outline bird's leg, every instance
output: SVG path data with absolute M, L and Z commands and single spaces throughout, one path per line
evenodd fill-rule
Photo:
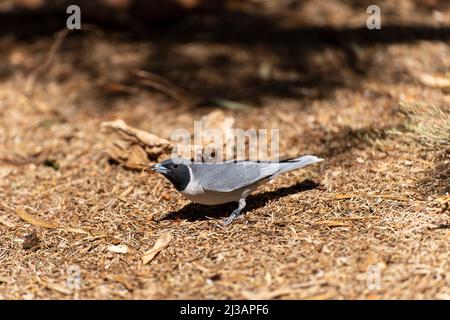
M 245 198 L 238 200 L 238 208 L 237 208 L 231 213 L 229 217 L 224 220 L 223 225 L 226 226 L 230 224 L 238 217 L 242 210 L 246 205 L 246 203 Z

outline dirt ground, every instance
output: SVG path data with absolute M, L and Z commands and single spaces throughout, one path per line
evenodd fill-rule
M 370 31 L 365 28 L 365 1 L 319 1 L 252 1 L 217 15 L 205 13 L 194 14 L 163 30 L 141 33 L 90 26 L 79 33 L 69 34 L 56 46 L 54 31 L 35 35 L 2 34 L 0 42 L 0 299 L 344 299 L 450 299 L 449 121 L 450 103 L 450 9 L 445 1 L 382 1 L 382 30 Z M 168 139 L 175 128 L 193 129 L 193 121 L 219 108 L 236 119 L 236 128 L 280 128 L 282 155 L 316 154 L 326 161 L 282 176 L 248 198 L 245 216 L 224 229 L 215 225 L 232 211 L 235 204 L 212 207 L 190 204 L 160 175 L 123 168 L 107 156 L 107 140 L 99 125 L 104 121 L 122 119 L 132 126 Z M 165 93 L 142 85 L 136 79 L 136 70 L 145 70 L 164 78 L 201 103 L 187 105 Z M 148 264 L 142 264 L 142 256 L 168 231 L 174 239 Z M 17 216 L 24 212 L 41 220 L 32 224 Z M 217 106 L 217 100 L 239 102 L 238 109 L 230 109 L 230 102 Z

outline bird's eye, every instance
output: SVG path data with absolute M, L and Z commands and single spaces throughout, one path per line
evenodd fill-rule
M 180 166 L 178 164 L 174 164 L 173 167 L 175 169 L 176 169 Z

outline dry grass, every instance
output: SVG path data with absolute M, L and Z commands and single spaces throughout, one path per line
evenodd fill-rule
M 428 147 L 435 150 L 437 149 L 448 148 L 450 144 L 450 127 L 449 123 L 450 115 L 450 109 L 448 108 L 444 109 L 439 107 L 423 103 L 421 104 L 401 104 L 400 108 L 406 117 L 405 125 L 402 130 L 394 129 L 390 130 L 388 133 L 407 136 L 408 139 L 420 144 L 424 144 Z
M 45 58 L 54 40 L 46 35 L 25 43 L 6 37 L 0 38 L 2 69 L 0 95 L 0 297 L 7 299 L 66 299 L 79 298 L 146 299 L 269 298 L 296 299 L 450 298 L 449 250 L 450 242 L 448 112 L 449 97 L 444 89 L 426 87 L 411 76 L 410 64 L 436 70 L 449 70 L 450 47 L 447 42 L 431 41 L 377 43 L 359 48 L 360 54 L 371 57 L 371 64 L 362 76 L 347 64 L 341 48 L 324 44 L 311 47 L 314 67 L 285 69 L 276 57 L 284 48 L 258 47 L 256 57 L 254 44 L 221 44 L 205 41 L 175 42 L 166 53 L 174 61 L 157 62 L 160 43 L 144 40 L 127 41 L 115 34 L 92 34 L 77 38 L 68 37 L 46 73 L 36 81 L 33 96 L 26 95 L 22 88 L 29 75 Z M 180 70 L 180 75 L 169 80 L 203 95 L 208 85 L 222 87 L 224 98 L 237 99 L 225 89 L 240 86 L 243 93 L 260 91 L 257 101 L 241 95 L 243 101 L 254 107 L 245 111 L 226 110 L 240 128 L 281 128 L 281 153 L 289 155 L 312 153 L 327 159 L 319 165 L 285 175 L 265 186 L 249 199 L 245 217 L 227 228 L 216 228 L 217 220 L 229 214 L 234 206 L 203 207 L 186 201 L 159 175 L 129 170 L 110 162 L 105 151 L 108 139 L 98 130 L 101 122 L 119 118 L 134 126 L 166 138 L 174 128 L 192 129 L 193 122 L 214 108 L 179 108 L 170 97 L 142 88 L 129 77 L 149 61 L 157 61 L 150 66 L 169 76 Z M 271 64 L 270 86 L 265 88 L 264 80 L 247 81 L 257 76 L 261 60 Z M 380 287 L 367 286 L 368 272 L 375 266 L 380 273 Z M 324 70 L 341 85 L 322 79 L 310 86 L 304 81 L 320 74 Z M 399 104 L 414 105 L 425 100 L 420 109 L 411 109 L 409 118 L 399 114 Z M 80 288 L 73 290 L 66 281 L 79 270 L 81 278 Z M 132 94 L 117 91 L 107 85 L 113 82 L 135 88 Z M 41 226 L 25 221 L 17 215 L 18 209 L 41 222 Z M 216 56 L 227 65 L 225 70 L 208 61 Z M 196 73 L 187 71 L 194 61 L 200 66 Z M 180 52 L 191 59 L 184 66 Z M 146 265 L 141 260 L 146 253 L 151 258 Z M 393 127 L 405 134 L 391 135 Z

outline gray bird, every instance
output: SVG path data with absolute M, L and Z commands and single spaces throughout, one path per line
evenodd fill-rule
M 261 185 L 271 180 L 280 174 L 304 167 L 304 166 L 322 161 L 323 159 L 310 155 L 299 157 L 276 162 L 264 161 L 230 161 L 218 163 L 194 162 L 178 159 L 170 159 L 150 167 L 150 169 L 163 175 L 167 178 L 182 195 L 193 202 L 208 205 L 215 205 L 238 201 L 238 206 L 224 222 L 224 226 L 230 224 L 240 213 L 246 205 L 246 197 Z

